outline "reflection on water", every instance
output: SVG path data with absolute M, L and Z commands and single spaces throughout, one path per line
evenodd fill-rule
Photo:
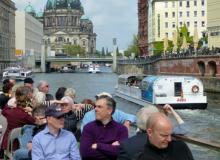
M 62 86 L 75 88 L 77 92 L 77 97 L 76 101 L 79 102 L 86 98 L 90 98 L 94 100 L 94 96 L 98 93 L 104 91 L 114 94 L 114 86 L 116 85 L 118 75 L 111 73 L 109 68 L 105 68 L 105 73 L 96 74 L 80 73 L 63 73 L 37 74 L 34 78 L 35 82 L 38 82 L 40 80 L 47 80 L 50 85 L 51 93 L 53 94 L 56 92 L 57 88 Z M 219 96 L 215 94 L 207 95 L 211 97 L 209 100 L 210 103 L 207 110 L 182 110 L 178 112 L 186 123 L 188 124 L 189 135 L 197 138 L 204 139 L 220 143 L 220 107 L 218 107 L 220 100 Z M 216 151 L 190 144 L 190 147 L 196 160 L 220 160 L 220 152 Z M 140 107 L 140 106 L 117 97 L 115 97 L 116 102 L 118 107 L 128 113 L 135 114 Z

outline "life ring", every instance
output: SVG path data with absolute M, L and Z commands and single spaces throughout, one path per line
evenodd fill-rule
M 198 93 L 199 91 L 199 87 L 197 85 L 193 85 L 195 86 L 192 86 L 192 92 L 194 93 Z

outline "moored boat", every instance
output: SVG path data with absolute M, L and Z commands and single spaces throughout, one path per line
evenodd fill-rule
M 23 80 L 28 77 L 33 77 L 33 73 L 32 71 L 18 66 L 19 67 L 9 67 L 5 69 L 4 68 L 3 75 L 3 79 L 12 78 L 16 80 Z
M 207 108 L 207 98 L 204 94 L 203 84 L 200 80 L 194 77 L 186 76 L 157 76 L 135 75 L 131 75 L 123 75 L 119 76 L 118 80 L 118 84 L 115 89 L 115 94 L 120 97 L 135 103 L 143 106 L 149 104 L 161 105 L 168 104 L 172 105 L 173 108 L 178 109 L 203 109 Z
M 91 73 L 100 73 L 101 72 L 100 68 L 98 64 L 91 64 L 88 69 L 88 72 Z

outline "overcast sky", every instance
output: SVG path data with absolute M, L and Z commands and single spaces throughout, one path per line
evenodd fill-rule
M 117 38 L 117 42 L 120 50 L 122 49 L 126 49 L 129 44 L 131 43 L 133 35 L 137 33 L 138 28 L 137 15 L 137 0 L 80 0 L 84 8 L 85 15 L 91 19 L 93 23 L 94 27 L 94 31 L 97 35 L 97 50 L 101 50 L 102 46 L 106 48 L 107 46 L 110 51 L 112 48 L 112 38 Z M 14 1 L 18 10 L 24 10 L 25 6 L 30 2 L 34 6 L 36 11 L 43 10 L 47 0 L 11 0 Z

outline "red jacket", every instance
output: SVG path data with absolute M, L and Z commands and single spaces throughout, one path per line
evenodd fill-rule
M 24 111 L 21 107 L 11 108 L 7 106 L 2 110 L 2 115 L 6 117 L 8 125 L 7 124 L 7 128 L 4 134 L 1 146 L 1 150 L 2 149 L 6 150 L 7 149 L 7 145 L 9 133 L 10 133 L 12 129 L 16 128 L 21 127 L 27 124 L 34 124 L 35 121 L 34 118 Z

